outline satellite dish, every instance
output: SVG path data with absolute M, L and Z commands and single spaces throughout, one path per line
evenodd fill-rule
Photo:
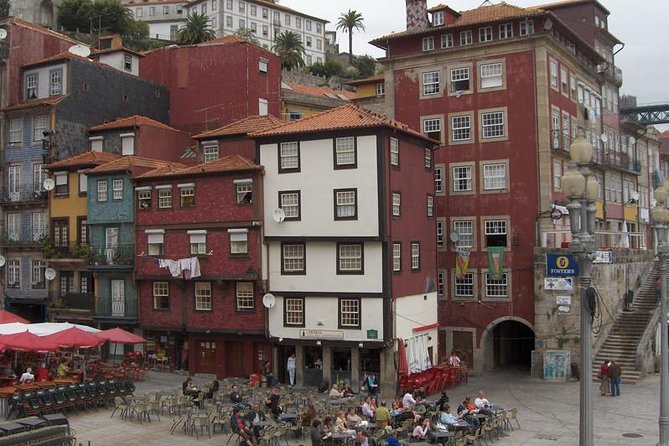
M 608 141 L 608 135 L 604 133 L 603 132 L 600 136 L 600 140 L 604 143 L 607 143 Z
M 276 300 L 274 295 L 270 293 L 268 293 L 263 296 L 262 301 L 264 307 L 268 309 L 270 309 L 274 307 L 276 303 Z
M 629 136 L 628 138 L 628 142 L 630 145 L 634 145 L 636 143 L 636 139 L 632 136 Z
M 457 243 L 459 240 L 459 233 L 456 231 L 452 231 L 449 236 L 450 241 L 453 243 Z
M 0 255 L 0 267 L 4 266 L 6 264 L 6 260 L 4 256 Z
M 544 23 L 544 30 L 548 31 L 552 29 L 553 25 L 553 23 L 551 19 L 549 18 L 547 18 Z
M 50 191 L 54 189 L 55 185 L 54 179 L 48 178 L 44 180 L 43 185 L 43 186 L 45 190 Z
M 0 29 L 0 40 L 4 40 L 6 38 L 8 34 L 6 30 L 4 29 Z
M 280 223 L 284 221 L 286 217 L 285 214 L 284 210 L 280 208 L 273 210 L 272 218 L 276 223 Z
M 630 193 L 630 197 L 632 201 L 638 202 L 640 196 L 639 192 L 635 191 L 633 191 Z
M 79 44 L 78 45 L 74 45 L 69 48 L 68 47 L 68 52 L 75 55 L 85 58 L 89 56 L 91 52 L 89 47 Z
M 56 278 L 56 271 L 52 268 L 46 268 L 44 274 L 45 278 L 50 281 Z

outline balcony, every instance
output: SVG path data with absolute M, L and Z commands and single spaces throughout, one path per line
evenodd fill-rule
M 43 248 L 43 252 L 46 259 L 53 262 L 63 261 L 70 262 L 87 262 L 91 255 L 91 249 L 87 244 L 69 243 L 54 243 L 48 239 L 44 241 Z
M 54 310 L 62 310 L 94 311 L 95 307 L 94 297 L 93 293 L 62 293 L 59 291 L 49 292 L 49 299 L 52 304 Z
M 99 248 L 89 247 L 89 252 L 88 263 L 93 267 L 104 267 L 108 266 L 115 267 L 130 267 L 134 265 L 135 249 L 134 245 L 119 245 L 118 247 L 108 248 Z
M 571 144 L 572 140 L 571 135 L 565 134 L 558 130 L 551 130 L 551 150 L 558 152 L 562 152 L 569 155 L 569 148 Z
M 46 203 L 48 196 L 48 192 L 42 189 L 41 190 L 41 185 L 21 185 L 17 187 L 4 187 L 0 189 L 0 205 L 16 205 L 25 204 Z
M 595 153 L 599 152 L 598 154 L 601 158 L 601 164 L 604 166 L 617 169 L 622 170 L 628 173 L 640 174 L 641 170 L 641 164 L 639 160 L 635 159 L 626 153 L 610 151 L 605 151 L 602 149 L 596 149 Z
M 609 64 L 608 68 L 605 71 L 605 77 L 619 87 L 623 84 L 623 74 L 621 69 L 613 64 Z
M 97 303 L 95 310 L 95 318 L 98 319 L 128 321 L 136 321 L 138 318 L 138 311 L 137 298 L 128 296 L 121 300 L 115 299 L 109 296 L 104 297 L 99 297 Z
M 31 234 L 32 238 L 23 237 L 22 232 L 4 230 L 0 234 L 0 247 L 12 249 L 42 249 L 45 237 L 44 235 L 38 234 Z

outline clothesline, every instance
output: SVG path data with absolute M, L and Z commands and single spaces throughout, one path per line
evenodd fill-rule
M 162 258 L 155 258 L 156 265 L 160 268 L 168 269 L 172 277 L 190 280 L 201 276 L 200 265 L 198 257 L 191 257 L 189 258 L 184 258 L 175 260 Z

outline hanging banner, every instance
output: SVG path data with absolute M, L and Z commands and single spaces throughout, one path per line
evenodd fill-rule
M 456 278 L 462 280 L 466 275 L 468 270 L 468 266 L 471 252 L 471 248 L 465 247 L 461 248 L 457 248 L 456 261 Z
M 496 280 L 501 280 L 503 273 L 503 263 L 504 247 L 490 246 L 487 248 L 489 260 L 489 274 L 491 279 Z

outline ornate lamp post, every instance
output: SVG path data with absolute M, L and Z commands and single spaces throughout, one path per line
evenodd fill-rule
M 659 186 L 654 193 L 657 203 L 652 212 L 652 217 L 658 242 L 657 251 L 660 263 L 661 283 L 660 331 L 661 340 L 660 345 L 661 354 L 660 373 L 660 404 L 659 427 L 659 441 L 658 446 L 669 446 L 669 345 L 667 319 L 667 260 L 669 256 L 669 243 L 668 239 L 669 225 L 669 211 L 665 205 L 669 193 L 665 186 Z
M 591 289 L 591 269 L 596 250 L 595 229 L 595 202 L 599 193 L 599 185 L 595 177 L 591 175 L 589 165 L 592 161 L 593 147 L 585 138 L 583 130 L 579 129 L 577 136 L 570 147 L 570 155 L 577 168 L 571 167 L 562 178 L 562 188 L 570 200 L 568 205 L 570 220 L 570 228 L 572 235 L 571 250 L 577 261 L 579 269 L 580 306 L 581 310 L 580 321 L 581 342 L 579 435 L 579 446 L 594 446 L 592 390 L 592 317 L 594 310 L 594 294 Z

